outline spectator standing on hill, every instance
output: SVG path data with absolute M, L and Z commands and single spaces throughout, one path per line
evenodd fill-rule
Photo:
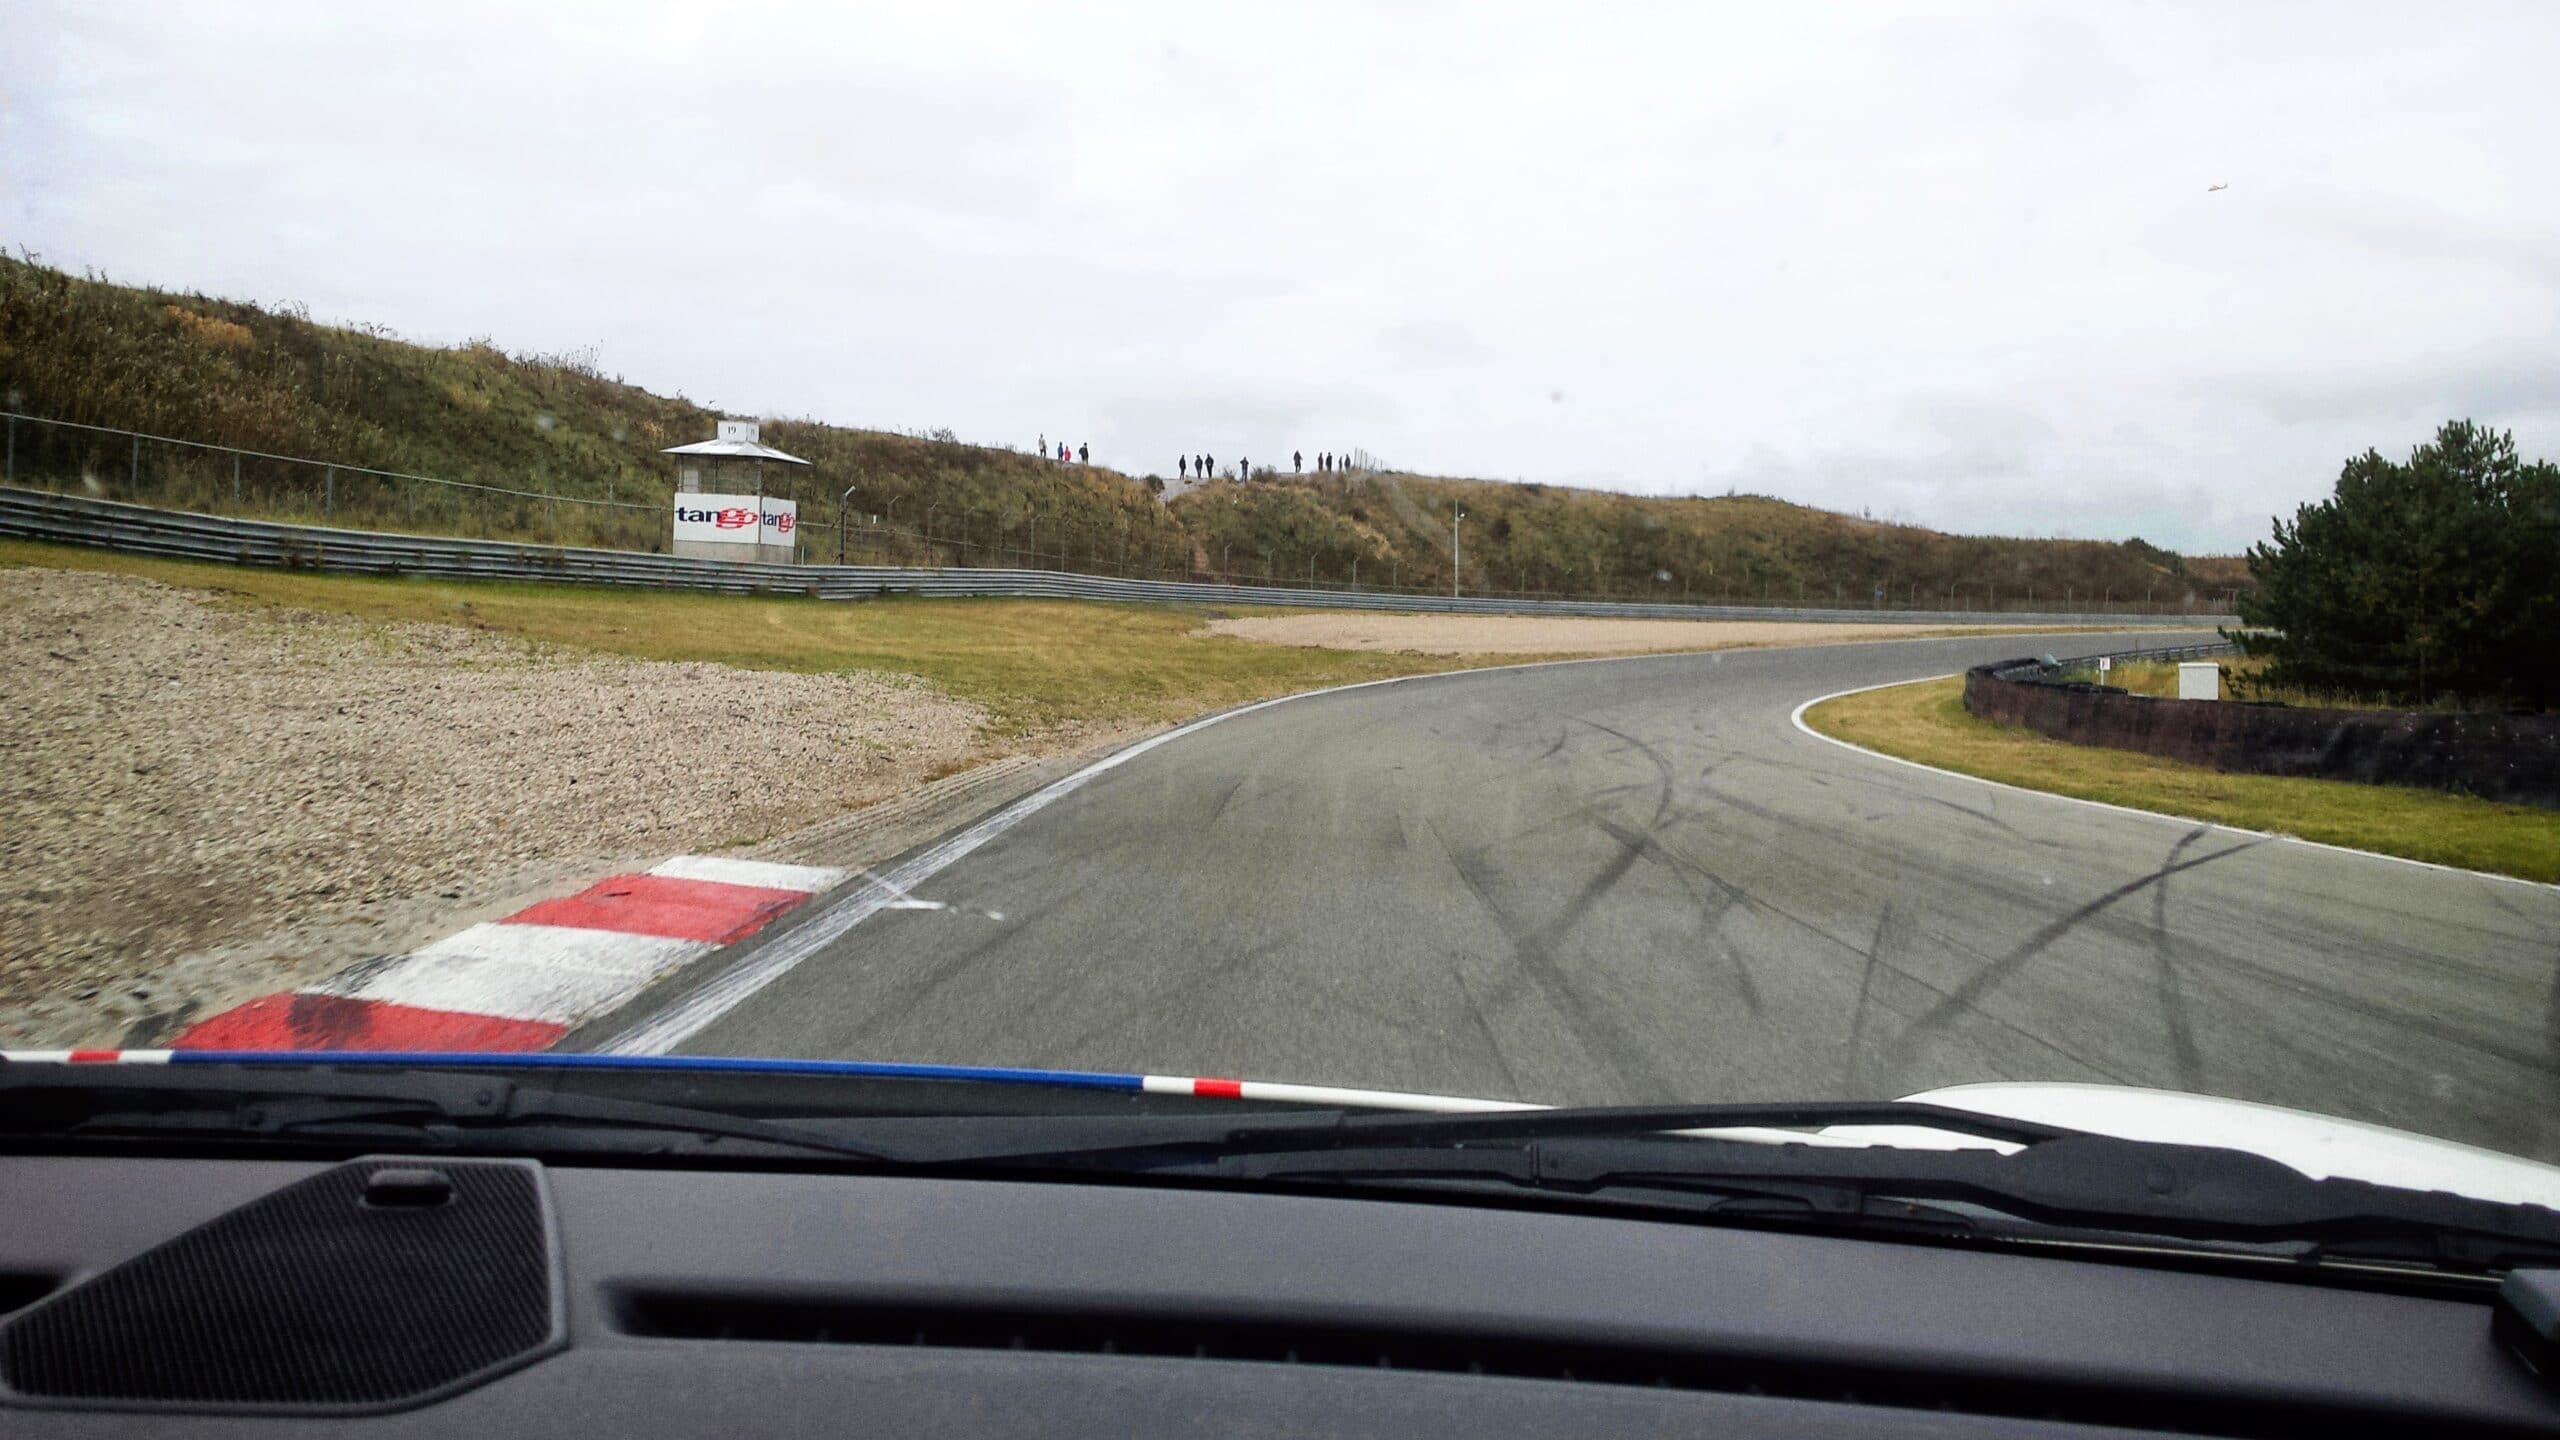
M 1328 473 L 1331 469 L 1331 457 L 1330 452 L 1321 452 L 1319 459 L 1319 473 Z
M 1292 451 L 1292 470 L 1293 474 L 1300 472 L 1302 464 L 1302 452 Z
M 1250 470 L 1249 459 L 1239 459 L 1239 482 L 1250 481 Z
M 1089 443 L 1078 445 L 1078 457 L 1079 463 L 1090 464 L 1090 458 Z
M 1189 456 L 1180 456 L 1177 463 L 1178 479 L 1187 478 L 1189 473 Z
M 1205 479 L 1214 475 L 1215 463 L 1213 455 L 1203 455 L 1200 460 L 1197 472 Z
M 1047 448 L 1045 440 L 1045 432 L 1040 436 L 1037 453 L 1045 459 L 1047 452 Z

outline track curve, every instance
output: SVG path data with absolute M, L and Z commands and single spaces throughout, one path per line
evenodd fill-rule
M 690 1037 L 686 1051 L 1232 1075 L 1564 1103 L 1885 1097 L 1974 1079 L 2079 1080 L 2192 1090 L 2325 1111 L 2560 1161 L 2560 891 L 2066 802 L 1895 764 L 1798 732 L 1790 712 L 1810 697 L 2037 650 L 2069 654 L 2173 642 L 2152 634 L 2001 637 L 1651 657 L 1465 673 L 1315 695 L 1230 718 L 1131 758 L 953 862 L 906 907 L 875 914 Z

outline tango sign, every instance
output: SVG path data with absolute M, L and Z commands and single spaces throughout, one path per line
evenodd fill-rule
M 674 496 L 673 540 L 678 541 L 791 546 L 796 536 L 796 502 L 777 498 L 699 493 L 679 493 Z

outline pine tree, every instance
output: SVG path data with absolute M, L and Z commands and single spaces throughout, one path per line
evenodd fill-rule
M 2239 602 L 2239 614 L 2252 631 L 2237 635 L 2248 655 L 2268 657 L 2271 684 L 2427 701 L 2448 695 L 2478 702 L 2551 706 L 2560 694 L 2560 467 L 2519 461 L 2512 435 L 2456 420 L 2398 464 L 2372 451 L 2346 462 L 2331 498 L 2301 508 L 2248 554 L 2257 589 Z

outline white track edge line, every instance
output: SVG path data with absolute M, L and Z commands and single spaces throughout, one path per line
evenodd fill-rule
M 1200 718 L 1132 744 L 1006 806 L 887 873 L 865 877 L 860 889 L 662 1012 L 595 1048 L 598 1053 L 637 1055 L 666 1053 L 884 908 L 978 848 L 1101 775 L 1160 746 L 1221 722 L 1294 700 L 1437 676 L 1400 676 L 1281 696 Z M 1530 664 L 1489 669 L 1526 669 Z
M 864 876 L 860 890 L 829 904 L 813 918 L 653 1016 L 593 1047 L 593 1053 L 628 1055 L 665 1054 L 905 894 L 1001 834 L 1104 773 L 1151 750 L 1211 726 L 1282 704 L 1382 686 L 1534 669 L 1827 647 L 1821 646 L 1748 646 L 1692 651 L 1665 651 L 1524 662 L 1388 677 L 1279 696 L 1209 715 L 1141 740 L 1004 807 L 885 874 Z M 1832 646 L 1908 643 L 1922 638 L 1956 641 L 1994 636 L 1955 635 L 1837 642 Z
M 2383 853 L 2161 811 L 2141 809 L 1994 780 L 1881 752 L 1813 729 L 1803 718 L 1814 706 L 1853 695 L 1950 678 L 1965 672 L 1946 674 L 1855 687 L 1808 699 L 1795 707 L 1789 718 L 1796 729 L 1815 739 L 1892 764 L 2049 800 L 2094 808 L 2164 823 L 2204 826 L 2216 830 L 2467 877 L 2519 885 L 2538 890 L 2560 892 L 2560 885 Z

